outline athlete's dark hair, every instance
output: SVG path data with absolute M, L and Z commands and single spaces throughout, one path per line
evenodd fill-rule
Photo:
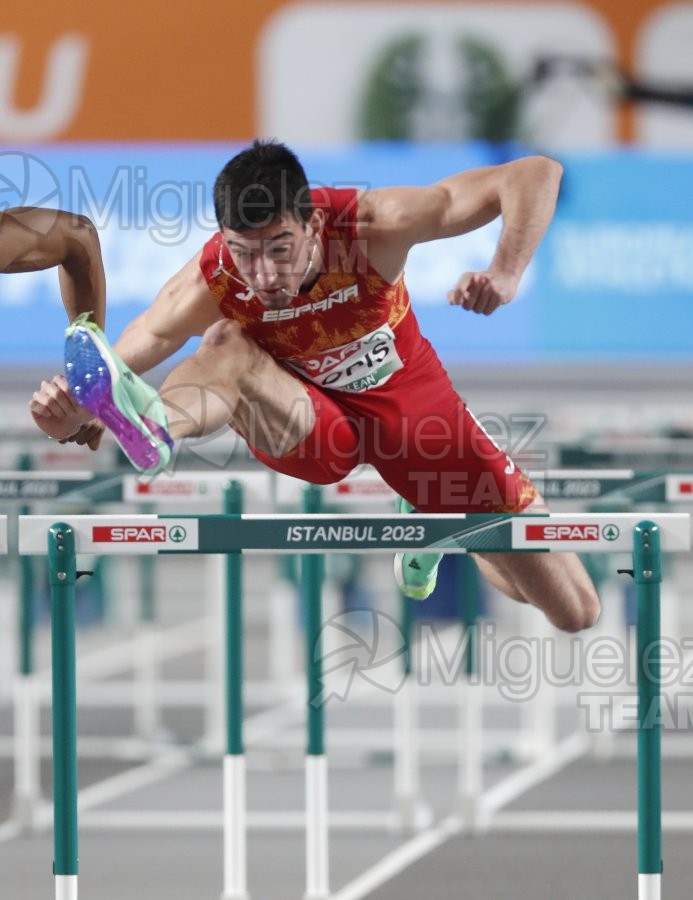
M 299 222 L 306 223 L 313 211 L 310 190 L 304 170 L 296 155 L 285 145 L 276 141 L 256 141 L 251 146 L 241 152 L 227 163 L 217 177 L 214 187 L 215 212 L 219 225 L 237 232 L 263 226 L 282 216 L 291 215 Z

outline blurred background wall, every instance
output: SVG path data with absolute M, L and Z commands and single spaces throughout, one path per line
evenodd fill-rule
M 173 0 L 164 10 L 156 3 L 126 0 L 115 6 L 75 0 L 59 6 L 39 0 L 28 11 L 19 5 L 5 7 L 0 22 L 0 136 L 7 141 L 185 141 L 248 140 L 259 131 L 281 127 L 287 139 L 330 144 L 359 136 L 354 100 L 344 107 L 344 98 L 376 93 L 380 82 L 418 86 L 423 80 L 449 98 L 460 86 L 452 59 L 458 44 L 477 83 L 469 88 L 480 94 L 479 78 L 503 88 L 523 87 L 539 110 L 533 110 L 536 139 L 554 143 L 571 135 L 571 143 L 605 146 L 616 139 L 659 145 L 690 142 L 693 126 L 685 111 L 613 105 L 625 78 L 691 87 L 690 53 L 693 18 L 692 4 L 662 0 L 583 0 L 579 2 L 392 2 L 255 0 L 251 3 Z M 403 64 L 389 75 L 383 68 L 388 57 Z M 294 89 L 307 83 L 307 93 L 297 98 Z M 282 110 L 281 97 L 291 98 Z

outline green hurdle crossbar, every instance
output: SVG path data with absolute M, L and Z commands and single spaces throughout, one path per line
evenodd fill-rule
M 659 612 L 662 553 L 690 549 L 690 516 L 682 514 L 656 514 L 643 518 L 635 514 L 604 514 L 372 516 L 256 516 L 232 515 L 188 517 L 142 516 L 76 516 L 65 522 L 51 522 L 49 517 L 29 516 L 20 518 L 20 553 L 45 555 L 47 538 L 53 610 L 54 762 L 54 797 L 56 900 L 77 900 L 77 859 L 76 700 L 74 645 L 74 592 L 77 552 L 116 552 L 241 554 L 247 550 L 299 553 L 438 550 L 445 552 L 555 550 L 610 552 L 628 545 L 633 555 L 633 571 L 638 599 L 638 691 L 640 708 L 638 758 L 638 879 L 640 900 L 659 900 L 661 893 L 661 724 L 659 720 Z M 309 900 L 327 898 L 327 821 L 323 816 L 323 832 L 313 834 L 317 876 Z M 324 759 L 324 723 L 321 716 L 310 716 L 308 748 L 314 757 Z M 319 653 L 308 652 L 309 709 L 314 685 L 320 680 Z M 237 731 L 229 732 L 229 755 L 241 755 L 242 745 Z M 326 798 L 325 767 L 321 767 L 312 789 Z M 231 640 L 236 660 L 240 660 L 239 632 Z M 225 900 L 239 900 L 247 894 L 227 894 Z

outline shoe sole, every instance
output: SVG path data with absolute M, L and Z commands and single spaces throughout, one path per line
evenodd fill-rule
M 162 460 L 159 443 L 152 433 L 153 428 L 161 429 L 133 410 L 131 414 L 138 417 L 150 433 L 149 437 L 121 410 L 114 396 L 120 380 L 120 374 L 108 351 L 94 332 L 87 328 L 78 326 L 66 337 L 66 371 L 69 387 L 76 400 L 104 423 L 111 431 L 128 458 L 136 468 L 146 472 L 159 468 Z

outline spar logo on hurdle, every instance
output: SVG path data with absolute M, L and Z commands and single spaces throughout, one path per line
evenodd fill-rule
M 620 534 L 619 528 L 613 524 L 602 525 L 594 524 L 565 523 L 567 524 L 530 525 L 526 526 L 525 538 L 529 541 L 598 541 L 602 539 L 609 541 L 616 541 Z
M 557 525 L 553 524 L 544 525 L 526 525 L 525 537 L 529 541 L 571 541 L 575 540 L 588 541 L 597 541 L 600 537 L 600 525 L 568 524 Z
M 93 544 L 106 543 L 144 543 L 165 544 L 170 541 L 177 544 L 185 542 L 187 535 L 186 529 L 178 524 L 171 526 L 163 524 L 153 525 L 113 525 L 93 526 L 92 531 L 92 540 Z
M 627 550 L 632 540 L 632 524 L 628 514 L 614 514 L 604 521 L 605 516 L 596 514 L 565 515 L 561 514 L 553 514 L 549 517 L 528 516 L 514 518 L 512 525 L 512 541 L 514 549 L 552 550 L 573 548 L 581 552 L 592 552 L 600 547 L 616 551 Z
M 133 525 L 129 526 L 95 526 L 92 530 L 92 542 L 97 543 L 112 543 L 116 542 L 135 543 L 143 542 L 158 543 L 165 543 L 167 539 L 167 527 L 163 525 L 144 525 L 138 526 Z

